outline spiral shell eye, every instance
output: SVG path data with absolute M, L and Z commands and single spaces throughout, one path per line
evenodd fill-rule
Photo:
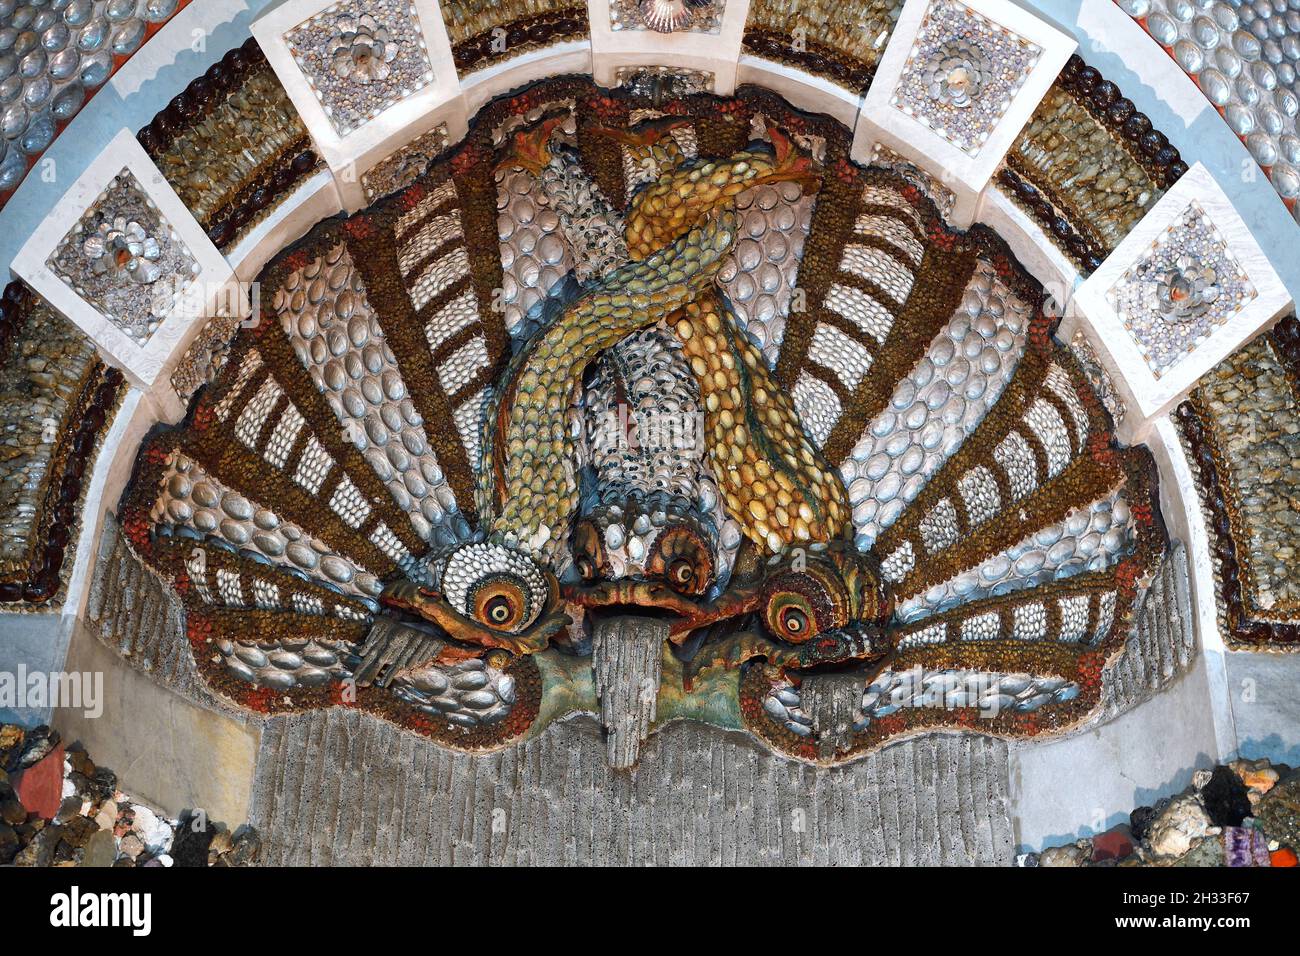
M 713 573 L 713 561 L 709 549 L 701 538 L 695 532 L 684 526 L 678 526 L 665 529 L 659 536 L 645 570 L 650 574 L 661 578 L 679 593 L 695 595 L 703 593 L 712 583 Z
M 474 543 L 462 547 L 448 557 L 440 577 L 445 600 L 461 615 L 479 624 L 494 630 L 517 633 L 530 626 L 540 614 L 549 594 L 546 578 L 533 560 L 520 552 L 498 544 Z
M 810 568 L 807 572 L 782 572 L 767 582 L 764 620 L 768 631 L 776 638 L 791 643 L 803 643 L 819 635 L 844 626 L 847 621 L 847 595 L 836 581 L 828 578 Z
M 668 580 L 675 586 L 681 588 L 688 588 L 695 578 L 695 569 L 691 561 L 684 558 L 679 558 L 671 563 L 668 569 Z
M 819 631 L 815 612 L 811 604 L 803 594 L 791 591 L 781 591 L 773 594 L 769 599 L 765 612 L 766 623 L 769 630 L 774 636 L 792 643 L 801 643 L 814 637 Z
M 804 609 L 794 606 L 789 606 L 782 610 L 779 617 L 779 625 L 784 632 L 792 638 L 804 635 L 807 631 L 811 623 Z

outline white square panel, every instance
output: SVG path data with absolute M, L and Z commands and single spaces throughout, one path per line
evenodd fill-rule
M 934 0 L 927 10 L 907 56 L 901 76 L 894 89 L 889 105 L 913 118 L 968 155 L 977 156 L 1004 116 L 1043 52 L 1041 46 L 977 12 L 961 0 Z
M 136 385 L 147 388 L 167 373 L 220 301 L 238 302 L 240 297 L 232 291 L 233 271 L 128 129 L 122 130 L 71 186 L 19 251 L 11 270 L 91 338 L 111 363 L 123 369 Z
M 853 151 L 855 158 L 869 163 L 878 148 L 888 149 L 912 161 L 940 179 L 955 195 L 954 223 L 962 227 L 974 220 L 978 199 L 1007 152 L 1075 48 L 1074 38 L 1008 0 L 908 0 L 888 43 L 858 118 Z
M 1249 229 L 1206 168 L 1198 162 L 1156 204 L 1076 293 L 1071 308 L 1103 363 L 1116 379 L 1129 408 L 1120 435 L 1130 440 L 1143 434 L 1151 419 L 1178 403 L 1206 372 L 1269 325 L 1291 307 L 1291 297 Z
M 592 69 L 595 82 L 609 86 L 615 85 L 619 71 L 640 67 L 665 67 L 696 71 L 713 76 L 713 93 L 730 96 L 735 89 L 737 64 L 750 0 L 718 0 L 706 5 L 691 8 L 686 2 L 662 4 L 660 11 L 678 9 L 688 12 L 692 22 L 672 33 L 646 28 L 645 17 L 658 15 L 648 5 L 632 0 L 593 0 L 589 3 L 591 31 Z
M 462 100 L 449 42 L 438 6 L 428 0 L 288 0 L 262 13 L 250 27 L 322 155 L 339 181 L 350 209 L 349 195 L 361 196 L 358 175 L 365 169 L 441 121 L 459 129 L 464 127 Z
M 350 0 L 340 0 L 286 31 L 282 38 L 338 136 L 345 136 L 371 119 L 434 81 L 434 72 L 412 0 L 368 0 L 364 4 Z

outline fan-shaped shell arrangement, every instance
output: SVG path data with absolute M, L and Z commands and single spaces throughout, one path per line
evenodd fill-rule
M 992 231 L 950 229 L 915 170 L 861 167 L 848 159 L 850 132 L 763 91 L 688 96 L 653 106 L 577 79 L 556 79 L 487 106 L 465 141 L 445 152 L 411 183 L 348 219 L 325 221 L 271 262 L 260 276 L 262 316 L 239 333 L 217 381 L 199 391 L 183 425 L 156 430 L 144 444 L 122 513 L 133 546 L 182 593 L 194 656 L 213 690 L 259 711 L 343 704 L 365 708 L 456 749 L 498 748 L 577 708 L 600 713 L 615 766 L 629 766 L 653 724 L 688 715 L 748 731 L 788 756 L 831 763 L 923 727 L 960 726 L 1013 737 L 1075 725 L 1098 704 L 1101 668 L 1122 643 L 1136 592 L 1163 548 L 1145 450 L 1117 448 L 1106 412 L 1069 350 L 1053 341 L 1041 290 Z

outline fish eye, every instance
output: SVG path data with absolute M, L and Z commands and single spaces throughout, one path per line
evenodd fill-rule
M 763 618 L 768 631 L 775 637 L 789 643 L 803 643 L 819 635 L 844 626 L 848 617 L 848 594 L 841 581 L 821 573 L 810 567 L 807 571 L 782 571 L 767 582 Z
M 513 575 L 504 574 L 487 578 L 475 588 L 472 617 L 485 625 L 502 630 L 515 630 L 529 611 L 530 599 L 526 583 Z
M 669 567 L 669 581 L 679 587 L 688 587 L 695 577 L 695 570 L 691 561 L 685 558 L 678 558 Z
M 494 630 L 517 633 L 531 625 L 540 614 L 548 599 L 549 589 L 541 568 L 526 554 L 499 544 L 473 543 L 462 547 L 448 557 L 441 581 L 443 595 L 452 608 L 467 619 Z
M 808 596 L 799 590 L 772 590 L 767 602 L 764 615 L 767 628 L 777 638 L 792 643 L 802 643 L 819 634 L 816 612 Z
M 711 584 L 713 576 L 713 559 L 709 548 L 699 534 L 685 525 L 677 525 L 665 529 L 657 538 L 650 559 L 646 565 L 647 572 L 660 578 L 679 593 L 695 595 L 703 593 Z

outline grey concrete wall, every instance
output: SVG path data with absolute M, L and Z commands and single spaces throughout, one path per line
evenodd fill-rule
M 120 788 L 175 817 L 185 808 L 203 808 L 212 822 L 224 822 L 233 828 L 246 821 L 255 762 L 260 739 L 260 726 L 193 704 L 157 683 L 150 675 L 133 669 L 83 627 L 75 630 L 67 658 L 67 669 L 103 675 L 103 710 L 100 716 L 89 716 L 82 710 L 62 709 L 55 712 L 53 724 L 68 742 L 81 741 L 96 763 L 117 773 Z
M 0 613 L 0 673 L 13 675 L 16 681 L 21 673 L 41 672 L 45 674 L 63 670 L 70 632 L 67 622 L 55 612 L 18 613 Z M 5 706 L 0 700 L 0 723 L 9 723 L 29 727 L 49 723 L 51 714 L 50 706 L 30 707 Z
M 1017 742 L 1011 750 L 1011 795 L 1018 847 L 1022 850 L 1036 850 L 1099 832 L 1128 819 L 1129 810 L 1188 786 L 1194 769 L 1213 766 L 1217 758 L 1212 714 L 1206 704 L 1208 691 L 1203 663 L 1199 659 L 1191 670 L 1149 700 L 1112 721 L 1057 740 Z
M 587 716 L 558 721 L 524 744 L 481 756 L 451 752 L 359 711 L 337 709 L 269 720 L 258 760 L 251 821 L 263 833 L 265 862 L 290 865 L 609 864 L 701 865 L 810 863 L 843 865 L 1008 864 L 1012 856 L 1011 824 L 1007 814 L 1006 743 L 970 735 L 935 735 L 897 744 L 844 767 L 825 770 L 778 757 L 745 735 L 687 721 L 672 723 L 649 736 L 633 771 L 611 771 L 598 723 Z

